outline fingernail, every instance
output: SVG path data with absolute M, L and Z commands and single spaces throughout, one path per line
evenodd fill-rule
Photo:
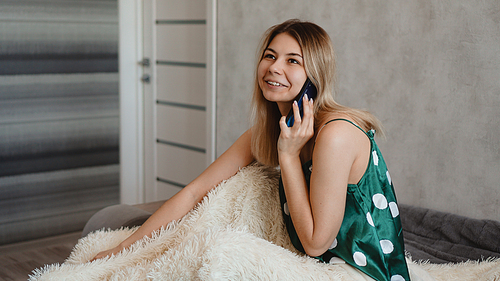
M 298 104 L 296 100 L 294 100 L 294 104 L 297 105 L 298 105 Z
M 309 98 L 307 94 L 305 94 L 304 97 L 306 100 L 309 100 Z

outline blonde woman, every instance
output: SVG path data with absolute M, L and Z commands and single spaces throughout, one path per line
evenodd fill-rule
M 290 20 L 272 27 L 264 35 L 259 53 L 253 98 L 253 109 L 254 125 L 198 177 L 173 197 L 164 203 L 137 231 L 115 248 L 99 253 L 94 259 L 101 258 L 118 252 L 163 226 L 184 216 L 217 184 L 235 174 L 239 169 L 255 161 L 271 166 L 279 166 L 281 171 L 279 190 L 284 220 L 292 242 L 297 249 L 324 262 L 346 262 L 377 280 L 410 280 L 405 259 L 401 224 L 391 179 L 383 158 L 373 138 L 375 131 L 381 131 L 381 126 L 377 119 L 367 112 L 342 106 L 333 100 L 333 88 L 335 68 L 334 52 L 329 36 L 322 28 L 312 23 L 295 20 Z M 302 117 L 295 99 L 308 77 L 318 91 L 314 100 L 304 96 Z M 294 114 L 295 122 L 291 128 L 286 125 L 285 117 L 291 109 Z

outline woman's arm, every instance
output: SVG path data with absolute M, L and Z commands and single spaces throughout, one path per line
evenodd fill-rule
M 348 183 L 357 183 L 357 180 L 352 180 L 351 171 L 354 171 L 354 163 L 358 158 L 361 148 L 365 147 L 367 154 L 369 150 L 363 142 L 369 139 L 360 135 L 361 131 L 346 122 L 339 122 L 330 124 L 322 130 L 316 141 L 313 157 L 313 168 L 310 183 L 310 189 L 308 190 L 300 164 L 300 160 L 284 156 L 280 161 L 285 192 L 291 217 L 300 240 L 307 254 L 311 256 L 317 256 L 323 254 L 329 247 L 336 237 L 342 223 L 344 215 L 347 187 Z
M 340 228 L 344 214 L 347 187 L 347 183 L 357 183 L 365 170 L 359 169 L 363 164 L 359 157 L 362 153 L 369 154 L 369 141 L 359 129 L 346 122 L 334 122 L 326 126 L 317 137 L 313 155 L 313 166 L 309 191 L 306 184 L 299 155 L 296 149 L 301 142 L 297 141 L 301 139 L 299 129 L 293 130 L 282 127 L 281 146 L 279 150 L 279 159 L 285 193 L 291 218 L 298 236 L 307 254 L 311 256 L 319 256 L 327 250 L 334 240 Z M 304 111 L 304 125 L 312 116 L 312 108 L 310 114 L 305 106 Z M 295 140 L 296 145 L 292 145 Z
M 251 130 L 248 130 L 224 153 L 215 161 L 199 176 L 162 205 L 140 228 L 115 248 L 105 251 L 99 253 L 93 260 L 105 257 L 119 252 L 145 236 L 151 237 L 151 233 L 172 221 L 180 219 L 196 206 L 209 191 L 222 181 L 232 176 L 237 173 L 239 169 L 248 165 L 255 160 L 251 152 Z

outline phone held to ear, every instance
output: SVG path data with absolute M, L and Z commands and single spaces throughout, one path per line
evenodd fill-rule
M 303 117 L 303 98 L 306 93 L 309 99 L 314 98 L 316 98 L 317 93 L 317 89 L 308 77 L 297 97 L 293 100 L 297 101 L 298 106 L 299 108 L 300 116 Z M 286 123 L 288 127 L 292 127 L 294 123 L 294 119 L 293 106 L 286 118 Z

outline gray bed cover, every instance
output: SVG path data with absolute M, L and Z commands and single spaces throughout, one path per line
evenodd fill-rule
M 443 212 L 400 204 L 400 211 L 406 248 L 413 260 L 427 260 L 434 263 L 460 262 L 470 260 L 484 260 L 490 258 L 500 258 L 500 222 L 489 220 L 478 220 Z

